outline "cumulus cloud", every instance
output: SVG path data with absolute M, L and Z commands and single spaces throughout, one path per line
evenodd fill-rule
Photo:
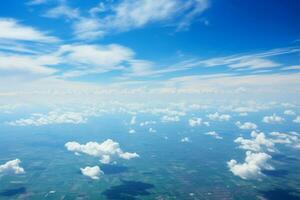
M 249 150 L 257 152 L 266 150 L 272 152 L 276 151 L 275 150 L 273 141 L 271 139 L 267 138 L 263 132 L 259 132 L 253 131 L 251 133 L 251 139 L 246 139 L 242 137 L 239 137 L 234 140 L 234 142 L 239 144 L 239 148 L 247 150 Z
M 129 132 L 131 134 L 135 133 L 137 132 L 133 129 L 130 129 Z
M 52 111 L 47 114 L 34 114 L 29 118 L 25 119 L 21 119 L 14 121 L 8 122 L 6 123 L 12 126 L 40 126 L 52 124 L 63 124 L 67 123 L 76 124 L 85 123 L 87 122 L 87 118 L 81 113 L 73 112 L 66 112 L 62 113 L 54 111 Z
M 140 125 L 141 127 L 149 125 L 152 125 L 158 123 L 155 121 L 144 121 L 146 122 L 141 122 Z
M 97 180 L 101 178 L 99 177 L 103 174 L 105 173 L 100 169 L 100 167 L 98 166 L 90 167 L 88 166 L 84 168 L 80 168 L 81 172 L 83 175 L 95 180 Z
M 115 158 L 120 158 L 128 160 L 130 159 L 139 157 L 140 156 L 136 153 L 124 152 L 120 147 L 118 142 L 114 142 L 113 140 L 109 139 L 107 139 L 107 140 L 101 143 L 93 142 L 89 142 L 85 144 L 78 144 L 80 143 L 74 141 L 72 142 L 67 142 L 65 145 L 68 151 L 76 152 L 79 153 L 83 153 L 91 156 L 98 157 L 100 158 L 100 162 L 103 163 L 109 163 Z
M 179 116 L 168 116 L 166 115 L 162 117 L 161 120 L 163 122 L 176 122 L 180 121 L 180 120 Z
M 254 123 L 250 122 L 246 122 L 242 124 L 240 121 L 238 121 L 234 124 L 237 124 L 235 125 L 239 127 L 239 129 L 247 130 L 250 129 L 257 129 L 257 125 Z
M 217 121 L 229 121 L 231 117 L 230 115 L 226 114 L 220 114 L 217 112 L 213 114 L 209 114 L 208 117 L 210 120 Z
M 9 161 L 2 165 L 0 165 L 0 175 L 9 174 L 21 174 L 25 173 L 25 171 L 20 165 L 21 161 L 18 159 L 13 160 Z
M 218 133 L 214 131 L 211 131 L 204 134 L 207 135 L 214 137 L 216 139 L 223 139 L 223 137 L 219 136 L 219 134 Z
M 150 133 L 156 133 L 157 131 L 153 128 L 150 127 L 148 130 Z
M 265 153 L 260 152 L 256 153 L 250 152 L 252 151 L 247 151 L 246 153 L 246 157 L 244 163 L 239 164 L 236 160 L 231 160 L 227 162 L 227 164 L 230 170 L 233 174 L 242 178 L 243 179 L 257 179 L 263 176 L 262 170 L 266 169 L 270 170 L 274 169 L 271 165 L 267 163 L 272 157 L 269 155 Z
M 180 140 L 182 143 L 189 143 L 190 141 L 191 140 L 187 137 L 185 137 Z
M 189 119 L 189 125 L 192 127 L 198 126 L 202 124 L 202 119 L 200 118 L 193 118 Z
M 284 118 L 281 117 L 276 115 L 277 114 L 274 114 L 270 116 L 265 116 L 262 121 L 265 123 L 280 123 L 284 121 Z
M 284 113 L 286 115 L 296 115 L 296 113 L 292 110 L 285 110 Z
M 295 133 L 284 133 L 276 132 L 272 132 L 268 135 L 272 136 L 272 142 L 278 144 L 284 144 L 288 146 L 290 146 L 297 149 L 300 149 L 300 143 L 299 134 Z
M 130 121 L 130 125 L 134 125 L 136 122 L 136 116 L 132 116 L 132 117 Z
M 300 123 L 300 116 L 298 116 L 292 121 L 295 123 Z

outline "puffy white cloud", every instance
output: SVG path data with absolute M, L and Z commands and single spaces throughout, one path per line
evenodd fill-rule
M 300 123 L 300 116 L 297 116 L 293 121 L 293 122 L 298 123 Z
M 265 169 L 270 170 L 274 169 L 271 165 L 267 163 L 272 157 L 269 155 L 265 153 L 260 152 L 258 153 L 254 153 L 250 151 L 247 151 L 246 154 L 245 162 L 240 164 L 235 160 L 231 160 L 227 162 L 227 164 L 230 170 L 233 174 L 242 178 L 243 179 L 257 179 L 264 175 L 261 171 Z
M 216 139 L 223 139 L 223 137 L 219 136 L 219 134 L 218 133 L 214 131 L 211 131 L 204 134 L 207 135 L 214 137 Z
M 193 118 L 189 119 L 189 125 L 192 127 L 198 126 L 202 124 L 202 119 L 200 118 Z
M 272 132 L 268 135 L 272 136 L 272 141 L 273 143 L 284 144 L 292 147 L 298 149 L 300 149 L 300 143 L 299 134 L 295 133 L 284 133 L 276 132 Z
M 21 161 L 18 159 L 13 160 L 9 161 L 2 165 L 0 165 L 0 175 L 9 174 L 21 174 L 25 173 L 25 170 L 21 167 L 20 166 Z
M 151 133 L 156 133 L 157 131 L 153 128 L 151 127 L 147 130 Z
M 6 123 L 12 126 L 31 126 L 31 125 L 35 126 L 39 126 L 53 124 L 62 124 L 67 123 L 76 124 L 85 123 L 87 122 L 87 118 L 81 113 L 73 112 L 64 112 L 62 113 L 54 111 L 52 111 L 47 114 L 34 114 L 29 118 L 25 119 L 21 119 L 14 121 L 8 122 Z
M 277 114 L 274 114 L 270 116 L 265 116 L 262 121 L 265 123 L 280 123 L 284 121 L 284 118 L 281 117 L 276 115 Z
M 168 116 L 166 115 L 162 117 L 161 120 L 163 122 L 176 122 L 180 121 L 180 120 L 179 116 Z
M 186 143 L 190 142 L 190 139 L 187 137 L 185 137 L 180 140 L 182 143 Z
M 137 132 L 133 129 L 130 129 L 129 132 L 131 134 L 135 133 Z
M 29 26 L 21 25 L 17 20 L 9 18 L 0 18 L 0 31 L 1 29 L 0 35 L 0 39 L 7 40 L 31 41 L 36 42 L 43 42 L 48 43 L 56 42 L 60 41 L 56 38 L 48 35 L 34 28 Z
M 132 117 L 130 121 L 130 125 L 134 125 L 136 122 L 136 116 L 132 116 Z
M 213 114 L 209 114 L 208 117 L 210 120 L 217 121 L 229 121 L 231 117 L 230 115 L 226 114 L 220 114 L 217 112 Z
M 259 132 L 253 131 L 251 133 L 251 139 L 246 139 L 242 137 L 239 137 L 234 140 L 234 142 L 240 144 L 239 147 L 239 148 L 247 150 L 255 151 L 257 152 L 265 150 L 272 152 L 276 151 L 275 150 L 274 148 L 274 144 L 272 140 L 267 138 L 263 132 L 257 133 Z
M 240 121 L 237 121 L 235 124 L 241 129 L 245 130 L 252 129 L 257 129 L 257 125 L 254 123 L 250 122 L 246 122 L 242 124 Z
M 124 151 L 120 148 L 119 143 L 115 142 L 110 139 L 108 139 L 102 143 L 93 142 L 89 142 L 85 144 L 80 144 L 77 142 L 67 142 L 65 145 L 66 149 L 70 151 L 79 153 L 83 153 L 91 156 L 98 157 L 100 158 L 100 162 L 105 163 L 110 163 L 113 159 L 118 157 L 121 158 L 126 159 L 130 159 L 139 157 L 138 153 L 122 152 Z
M 284 113 L 286 115 L 296 115 L 296 113 L 292 110 L 285 110 Z
M 146 122 L 141 122 L 140 125 L 141 127 L 149 125 L 152 125 L 158 123 L 155 121 L 144 121 Z
M 90 167 L 88 166 L 84 168 L 80 168 L 81 172 L 83 175 L 95 180 L 97 180 L 101 178 L 99 177 L 103 174 L 105 173 L 100 169 L 100 167 L 98 166 Z

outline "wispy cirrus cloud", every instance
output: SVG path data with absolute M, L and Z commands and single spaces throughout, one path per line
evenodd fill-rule
M 59 41 L 59 39 L 53 36 L 51 36 L 46 33 L 36 29 L 30 26 L 27 26 L 22 24 L 16 20 L 12 18 L 0 18 L 0 30 L 1 28 L 0 36 L 0 40 L 13 40 L 22 41 L 39 42 L 50 43 Z

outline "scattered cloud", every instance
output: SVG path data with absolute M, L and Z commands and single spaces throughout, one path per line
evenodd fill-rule
M 282 123 L 284 120 L 285 119 L 281 117 L 276 115 L 277 114 L 274 114 L 270 116 L 265 116 L 262 121 L 265 123 Z
M 191 142 L 189 138 L 187 137 L 185 137 L 180 140 L 182 143 L 187 143 Z
M 246 139 L 242 137 L 239 137 L 234 140 L 234 142 L 239 144 L 239 148 L 252 151 L 258 152 L 266 150 L 272 152 L 274 152 L 275 151 L 274 144 L 272 140 L 267 138 L 263 132 L 259 132 L 261 133 L 254 131 L 251 132 L 251 139 Z
M 300 116 L 298 116 L 292 121 L 295 123 L 300 123 Z
M 130 125 L 134 125 L 136 122 L 136 116 L 132 116 L 132 117 L 130 121 Z
M 189 125 L 192 127 L 198 126 L 202 124 L 202 119 L 200 118 L 193 118 L 189 119 Z
M 157 131 L 153 128 L 150 127 L 148 130 L 150 133 L 156 133 Z
M 250 122 L 246 122 L 242 124 L 240 121 L 238 121 L 234 124 L 240 128 L 238 129 L 246 130 L 253 129 L 257 129 L 257 125 L 254 123 Z
M 21 161 L 18 159 L 13 160 L 9 161 L 2 165 L 0 165 L 0 177 L 1 175 L 10 174 L 21 174 L 25 173 L 25 170 L 21 167 L 20 166 Z
M 17 20 L 10 18 L 0 18 L 0 28 L 1 30 L 0 35 L 0 39 L 3 40 L 15 40 L 24 41 L 37 42 L 50 43 L 57 42 L 60 40 L 54 36 L 50 36 L 46 33 L 38 30 L 32 27 L 20 24 Z
M 299 134 L 295 133 L 284 133 L 276 132 L 272 132 L 269 134 L 272 138 L 272 142 L 278 144 L 284 144 L 288 146 L 290 146 L 297 149 L 300 149 L 300 143 Z
M 80 17 L 80 14 L 78 9 L 74 9 L 69 7 L 69 6 L 62 4 L 47 11 L 44 15 L 45 17 L 54 18 L 59 18 L 64 17 L 68 19 L 76 19 Z
M 265 170 L 270 170 L 274 169 L 271 165 L 267 163 L 272 157 L 271 156 L 267 154 L 262 152 L 254 153 L 250 151 L 247 151 L 246 154 L 245 162 L 240 164 L 235 160 L 230 160 L 227 164 L 230 170 L 233 174 L 242 178 L 243 179 L 258 179 L 263 176 L 262 170 L 267 169 Z
M 179 116 L 168 116 L 166 115 L 162 117 L 161 120 L 163 122 L 179 122 L 180 120 Z
M 133 129 L 130 129 L 129 132 L 131 134 L 135 133 L 137 132 Z
M 296 113 L 292 110 L 285 110 L 284 113 L 286 115 L 296 115 Z
M 103 163 L 109 163 L 115 158 L 120 158 L 128 160 L 130 159 L 139 157 L 140 156 L 136 153 L 125 152 L 120 148 L 119 143 L 115 142 L 110 139 L 108 139 L 102 143 L 93 142 L 89 142 L 85 144 L 80 144 L 76 142 L 67 142 L 65 145 L 68 151 L 76 152 L 79 153 L 83 153 L 91 156 L 98 157 L 100 158 L 100 162 Z
M 217 112 L 213 114 L 210 114 L 207 116 L 210 120 L 215 121 L 229 121 L 231 117 L 230 115 L 226 114 L 220 114 Z
M 35 113 L 37 114 L 32 114 L 30 118 L 21 119 L 14 121 L 8 122 L 6 123 L 12 126 L 40 126 L 54 124 L 65 124 L 69 123 L 74 124 L 86 123 L 87 122 L 87 118 L 81 113 L 73 112 L 62 112 L 52 111 L 47 114 L 43 114 Z
M 155 121 L 144 121 L 146 122 L 141 122 L 140 125 L 141 127 L 149 125 L 152 125 L 158 123 Z
M 156 2 L 149 0 L 140 1 L 128 0 L 124 0 L 117 3 L 108 5 L 104 3 L 101 3 L 90 9 L 91 16 L 87 17 L 80 17 L 79 20 L 75 20 L 73 25 L 75 36 L 79 39 L 84 39 L 98 38 L 111 33 L 122 32 L 143 27 L 148 24 L 165 22 L 172 26 L 176 26 L 178 30 L 187 29 L 194 19 L 206 10 L 209 6 L 209 2 L 206 0 L 189 0 L 185 1 L 181 0 L 163 0 Z
M 218 133 L 214 131 L 211 131 L 204 134 L 207 135 L 214 137 L 215 139 L 219 139 L 219 140 L 224 138 L 220 136 L 219 135 Z
M 81 172 L 83 175 L 95 180 L 99 180 L 101 175 L 105 173 L 99 168 L 101 167 L 97 166 L 91 167 L 88 166 L 84 168 L 80 168 Z

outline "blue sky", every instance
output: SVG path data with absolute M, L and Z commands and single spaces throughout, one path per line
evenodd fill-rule
M 250 1 L 176 0 L 165 0 L 157 1 L 143 0 L 135 1 L 129 0 L 109 1 L 89 0 L 91 1 L 43 0 L 21 1 L 13 0 L 1 5 L 0 20 L 0 58 L 1 94 L 11 100 L 13 93 L 18 100 L 25 92 L 29 97 L 33 91 L 48 98 L 44 91 L 51 91 L 56 94 L 71 91 L 90 93 L 95 96 L 94 91 L 104 91 L 108 93 L 125 94 L 135 98 L 133 94 L 150 97 L 164 95 L 187 96 L 192 95 L 214 98 L 221 95 L 232 99 L 232 95 L 246 98 L 279 99 L 287 99 L 298 100 L 300 76 L 299 78 L 300 65 L 299 52 L 300 41 L 299 2 L 272 0 L 261 1 L 255 0 Z M 73 92 L 65 94 L 70 98 L 75 98 Z

